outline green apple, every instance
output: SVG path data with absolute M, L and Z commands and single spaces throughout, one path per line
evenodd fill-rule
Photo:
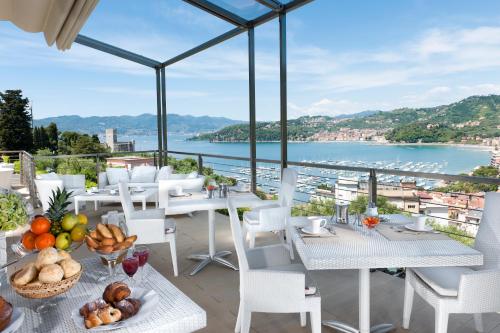
M 69 248 L 72 242 L 70 233 L 64 232 L 62 233 L 61 233 L 57 236 L 55 246 L 56 244 L 56 248 L 61 250 L 65 250 Z
M 65 231 L 69 231 L 73 229 L 78 223 L 79 221 L 77 217 L 73 214 L 71 213 L 67 213 L 69 214 L 65 214 L 62 220 L 62 227 Z
M 81 224 L 77 224 L 71 231 L 71 237 L 72 241 L 79 242 L 83 241 L 87 232 L 87 228 L 86 225 Z

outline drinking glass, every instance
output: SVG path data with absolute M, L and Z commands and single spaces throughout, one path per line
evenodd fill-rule
M 128 275 L 129 279 L 129 285 L 134 285 L 135 283 L 133 277 L 138 270 L 139 268 L 139 258 L 133 255 L 133 253 L 129 252 L 128 252 L 124 259 L 123 258 L 122 265 L 123 271 Z
M 143 279 L 145 274 L 144 270 L 145 268 L 144 267 L 148 260 L 150 253 L 150 249 L 145 246 L 141 245 L 134 248 L 133 256 L 138 258 L 139 260 L 140 273 L 139 274 L 139 280 L 141 283 Z

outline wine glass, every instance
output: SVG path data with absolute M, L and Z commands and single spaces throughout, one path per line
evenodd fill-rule
M 149 248 L 145 246 L 141 245 L 136 247 L 135 248 L 133 252 L 133 256 L 138 258 L 139 260 L 140 273 L 139 276 L 140 276 L 139 281 L 140 279 L 141 283 L 144 276 L 144 267 L 148 260 L 150 252 Z
M 128 275 L 129 279 L 129 285 L 135 285 L 133 277 L 138 270 L 139 268 L 139 257 L 134 256 L 133 253 L 127 252 L 127 254 L 123 260 L 122 261 L 122 267 L 124 272 Z

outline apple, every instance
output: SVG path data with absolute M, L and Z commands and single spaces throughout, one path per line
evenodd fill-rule
M 69 213 L 67 214 L 65 214 L 62 220 L 62 228 L 66 231 L 71 231 L 78 223 L 78 219 L 75 214 Z
M 80 224 L 87 225 L 88 223 L 88 219 L 86 215 L 80 213 L 76 216 L 78 220 L 79 225 Z
M 79 242 L 83 241 L 86 235 L 87 231 L 86 225 L 82 224 L 77 224 L 71 231 L 71 233 L 70 233 L 72 241 Z
M 71 236 L 68 232 L 63 232 L 58 235 L 56 239 L 56 243 L 55 244 L 57 249 L 64 250 L 68 249 L 72 243 Z

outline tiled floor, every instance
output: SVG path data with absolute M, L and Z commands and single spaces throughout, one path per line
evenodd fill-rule
M 180 276 L 175 278 L 172 271 L 171 260 L 168 244 L 152 245 L 153 254 L 149 262 L 168 279 L 203 308 L 207 312 L 208 326 L 202 331 L 216 333 L 233 332 L 236 319 L 237 307 L 239 301 L 238 288 L 239 277 L 237 272 L 215 265 L 211 265 L 194 277 L 188 276 L 195 262 L 185 259 L 189 254 L 206 251 L 208 246 L 207 231 L 207 213 L 196 213 L 193 217 L 183 216 L 175 217 L 178 229 L 177 247 L 179 263 Z M 434 314 L 432 308 L 416 295 L 410 330 L 401 329 L 404 286 L 404 280 L 379 272 L 371 274 L 372 290 L 371 311 L 372 323 L 389 322 L 395 324 L 396 328 L 393 332 L 434 333 Z M 335 319 L 355 325 L 358 317 L 357 286 L 357 272 L 350 270 L 311 272 L 319 287 L 322 297 L 322 319 Z M 257 314 L 252 315 L 252 332 L 310 332 L 310 328 L 300 328 L 298 314 Z M 234 249 L 227 216 L 216 214 L 216 241 L 218 249 Z M 458 333 L 475 332 L 472 315 L 451 315 L 448 332 Z M 493 332 L 500 333 L 500 314 L 486 314 L 485 319 L 485 332 Z M 101 214 L 110 209 L 119 209 L 117 206 L 106 206 L 97 212 L 87 211 L 93 223 L 99 220 Z M 265 236 L 258 239 L 257 245 L 269 242 L 272 238 Z M 238 262 L 235 253 L 228 258 L 233 262 Z M 88 255 L 87 250 L 82 248 L 79 255 Z M 331 329 L 323 327 L 323 332 L 336 332 Z

